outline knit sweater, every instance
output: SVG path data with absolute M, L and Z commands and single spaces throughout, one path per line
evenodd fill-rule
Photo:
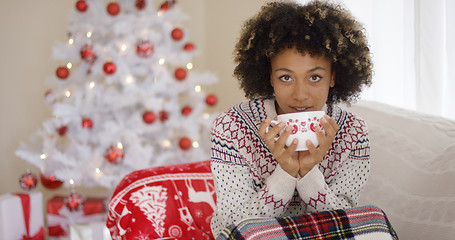
M 267 117 L 272 119 L 276 116 L 275 99 L 264 99 L 240 103 L 217 117 L 212 128 L 212 142 L 211 165 L 217 198 L 217 206 L 211 221 L 212 232 L 216 237 L 227 225 L 236 224 L 247 218 L 293 216 L 310 212 L 337 209 L 344 209 L 356 206 L 359 193 L 363 189 L 368 177 L 370 165 L 370 148 L 367 127 L 364 121 L 358 117 L 337 106 L 327 107 L 326 113 L 337 122 L 339 129 L 328 153 L 321 162 L 317 165 L 302 178 L 294 178 L 281 168 L 258 133 L 259 126 Z

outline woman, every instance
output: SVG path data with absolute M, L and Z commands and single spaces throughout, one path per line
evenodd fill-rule
M 271 2 L 262 7 L 259 13 L 245 23 L 235 50 L 235 61 L 237 65 L 234 72 L 249 101 L 241 103 L 224 112 L 215 120 L 212 130 L 212 171 L 214 175 L 217 198 L 217 208 L 213 216 L 211 225 L 214 236 L 218 235 L 224 227 L 252 217 L 281 217 L 326 210 L 350 208 L 356 206 L 358 197 L 367 180 L 369 169 L 369 139 L 366 125 L 362 119 L 340 108 L 336 104 L 342 102 L 350 103 L 357 98 L 363 87 L 371 84 L 372 64 L 367 41 L 362 27 L 349 12 L 339 6 L 317 1 L 304 6 L 289 2 Z M 320 122 L 325 131 L 317 130 L 317 136 L 320 144 L 316 147 L 307 141 L 308 151 L 295 151 L 297 142 L 287 147 L 283 144 L 291 131 L 281 123 L 266 132 L 271 120 L 279 114 L 321 110 L 327 112 Z M 275 141 L 275 135 L 283 130 L 283 134 Z

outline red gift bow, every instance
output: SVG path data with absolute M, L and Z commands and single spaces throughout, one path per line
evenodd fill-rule
M 23 194 L 17 193 L 16 195 L 20 197 L 22 206 L 25 224 L 26 230 L 26 235 L 23 235 L 22 240 L 44 240 L 44 238 L 45 232 L 43 227 L 41 227 L 39 231 L 33 236 L 30 236 L 29 226 L 30 218 L 30 196 L 27 194 Z
M 107 198 L 89 197 L 83 202 L 81 209 L 70 211 L 65 204 L 65 196 L 55 196 L 47 202 L 47 218 L 48 232 L 49 236 L 67 236 L 69 229 L 69 225 L 73 223 L 85 223 L 97 221 L 103 221 L 103 214 L 105 214 L 105 208 L 104 203 Z

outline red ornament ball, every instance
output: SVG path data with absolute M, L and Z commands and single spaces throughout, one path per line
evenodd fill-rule
M 62 136 L 66 135 L 68 128 L 67 126 L 61 126 L 61 127 L 57 129 L 58 134 L 61 136 Z
M 176 79 L 180 81 L 184 80 L 185 79 L 187 75 L 187 71 L 185 69 L 181 68 L 177 68 L 174 73 Z
M 175 28 L 171 33 L 172 38 L 177 41 L 181 40 L 182 39 L 184 35 L 183 31 L 179 28 Z
M 143 116 L 143 121 L 147 124 L 152 124 L 156 119 L 156 115 L 151 111 L 146 111 L 145 113 L 144 111 L 142 118 Z
M 136 8 L 139 10 L 143 10 L 146 6 L 146 1 L 144 0 L 136 0 L 135 3 Z
M 173 5 L 177 2 L 174 0 L 168 0 L 161 4 L 160 8 L 161 12 L 162 10 L 163 12 L 168 10 L 173 7 Z
M 107 11 L 111 16 L 115 16 L 119 14 L 120 12 L 120 6 L 119 4 L 115 2 L 112 2 L 107 5 Z
M 91 45 L 85 45 L 81 48 L 80 53 L 81 59 L 82 59 L 89 63 L 93 63 L 96 59 L 96 56 Z
M 192 108 L 189 106 L 185 106 L 184 108 L 183 106 L 181 113 L 186 116 L 190 115 L 192 111 Z
M 206 101 L 205 99 L 206 103 L 210 106 L 212 106 L 216 105 L 217 101 L 217 97 L 215 95 L 211 94 L 210 94 L 206 97 Z
M 63 80 L 67 78 L 69 75 L 69 69 L 67 67 L 61 66 L 62 67 L 58 67 L 56 71 L 56 75 L 59 79 Z
M 182 137 L 179 141 L 179 147 L 183 150 L 187 150 L 191 148 L 192 144 L 191 140 L 187 137 Z
M 110 62 L 106 62 L 103 66 L 103 70 L 106 74 L 111 75 L 115 73 L 116 71 L 116 67 L 115 63 L 108 61 Z
M 20 177 L 19 182 L 21 188 L 28 191 L 33 189 L 37 186 L 38 180 L 36 176 L 29 170 L 28 170 Z
M 120 163 L 123 159 L 124 157 L 124 153 L 123 146 L 114 145 L 116 146 L 112 146 L 106 150 L 105 154 L 105 158 L 109 163 L 116 164 Z
M 88 6 L 86 2 L 84 1 L 86 0 L 80 0 L 76 2 L 76 9 L 80 12 L 85 12 L 87 10 Z
M 153 54 L 154 49 L 152 44 L 149 42 L 151 41 L 141 40 L 137 43 L 136 47 L 136 51 L 137 55 L 144 58 L 148 57 Z
M 167 111 L 163 110 L 159 112 L 159 118 L 161 122 L 164 122 L 168 120 L 169 119 L 169 115 Z
M 69 196 L 64 199 L 65 205 L 70 211 L 76 211 L 82 208 L 83 207 L 83 203 L 84 201 L 81 195 L 78 194 L 73 192 Z
M 83 128 L 87 128 L 91 129 L 93 127 L 93 123 L 91 119 L 87 118 L 84 118 L 82 121 L 82 126 Z
M 40 174 L 40 178 L 42 185 L 49 189 L 56 189 L 60 187 L 63 183 L 63 182 L 57 179 L 56 178 L 55 176 L 51 175 L 46 176 L 42 174 Z
M 188 43 L 184 45 L 184 50 L 187 51 L 192 51 L 196 48 L 195 47 L 192 43 Z

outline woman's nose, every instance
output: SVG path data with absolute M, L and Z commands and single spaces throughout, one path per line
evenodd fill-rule
M 307 99 L 309 95 L 308 92 L 309 89 L 307 85 L 306 85 L 304 81 L 296 81 L 293 91 L 293 98 L 298 101 L 303 101 Z

